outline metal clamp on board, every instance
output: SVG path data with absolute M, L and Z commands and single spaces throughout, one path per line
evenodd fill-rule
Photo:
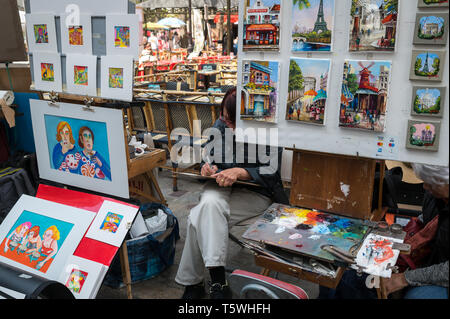
M 94 111 L 92 107 L 93 101 L 94 103 L 94 98 L 85 97 L 83 101 L 85 105 L 83 107 L 84 110 L 93 111 Z
M 50 101 L 48 102 L 49 106 L 58 106 L 57 101 L 58 103 L 59 96 L 60 95 L 56 92 L 53 91 L 48 93 Z

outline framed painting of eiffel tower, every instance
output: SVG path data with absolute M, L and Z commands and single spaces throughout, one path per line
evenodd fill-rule
M 332 51 L 333 28 L 334 16 L 335 0 L 311 0 L 307 1 L 297 0 L 293 0 L 292 15 L 292 52 L 328 52 Z
M 367 0 L 363 1 L 357 0 L 352 0 L 350 15 L 349 48 L 349 52 L 391 52 L 395 51 L 397 31 L 397 23 L 399 4 L 399 0 Z
M 438 82 L 442 81 L 443 73 L 444 68 L 445 70 L 445 51 L 421 50 L 413 50 L 412 54 L 410 76 L 410 80 L 414 80 L 433 81 Z

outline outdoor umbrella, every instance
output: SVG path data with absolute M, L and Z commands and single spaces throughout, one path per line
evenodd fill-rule
M 160 29 L 169 29 L 169 27 L 156 23 L 151 22 L 147 22 L 149 23 L 146 23 L 146 28 L 151 30 Z
M 171 28 L 178 28 L 183 26 L 187 24 L 181 20 L 177 18 L 167 17 L 169 18 L 165 18 L 157 22 L 158 24 L 170 27 Z

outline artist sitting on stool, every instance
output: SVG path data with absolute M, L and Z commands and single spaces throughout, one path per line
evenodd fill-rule
M 412 164 L 415 174 L 424 181 L 425 196 L 420 218 L 426 227 L 437 215 L 437 229 L 431 244 L 431 253 L 422 260 L 420 266 L 413 270 L 407 270 L 402 273 L 392 274 L 391 278 L 381 278 L 384 291 L 386 296 L 392 293 L 402 291 L 404 299 L 448 299 L 449 275 L 449 207 L 448 201 L 449 197 L 449 168 L 437 166 L 417 164 Z M 375 289 L 369 289 L 365 284 L 366 275 L 358 277 L 354 271 L 346 271 L 336 290 L 320 287 L 320 298 L 339 298 L 346 299 L 359 298 L 364 299 L 377 297 Z
M 205 266 L 209 271 L 211 282 L 209 291 L 211 299 L 231 299 L 231 292 L 226 280 L 225 272 L 228 244 L 229 229 L 239 221 L 262 213 L 271 205 L 272 199 L 277 202 L 288 203 L 287 197 L 283 190 L 280 175 L 281 158 L 280 149 L 277 149 L 278 160 L 276 168 L 271 174 L 262 169 L 266 164 L 262 164 L 259 160 L 251 162 L 248 157 L 248 152 L 244 152 L 244 163 L 237 163 L 236 150 L 236 143 L 234 133 L 236 121 L 236 87 L 227 92 L 222 102 L 220 119 L 216 121 L 213 127 L 219 130 L 222 141 L 222 161 L 207 163 L 202 162 L 201 175 L 214 177 L 216 179 L 206 182 L 198 205 L 192 208 L 188 217 L 186 240 L 175 281 L 186 287 L 182 299 L 200 299 L 205 295 L 204 280 Z M 225 132 L 229 128 L 232 133 L 232 145 L 225 145 Z M 260 187 L 248 186 L 236 184 L 237 180 L 252 182 L 260 185 Z M 232 162 L 225 162 L 231 156 Z M 210 154 L 214 155 L 214 147 Z M 248 150 L 248 145 L 244 150 Z

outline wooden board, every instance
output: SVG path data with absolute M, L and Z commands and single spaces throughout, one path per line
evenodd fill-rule
M 290 195 L 290 205 L 295 206 L 316 209 L 356 218 L 365 219 L 370 219 L 372 212 L 372 202 L 376 161 L 371 159 L 358 158 L 345 156 L 320 153 L 315 153 L 304 151 L 294 151 L 292 169 L 292 185 Z

